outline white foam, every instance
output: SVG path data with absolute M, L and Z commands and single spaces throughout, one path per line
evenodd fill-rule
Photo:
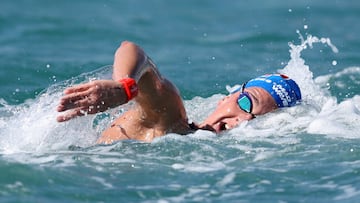
M 233 183 L 236 177 L 236 173 L 235 172 L 231 172 L 227 174 L 219 181 L 217 183 L 218 186 L 223 187 L 232 183 Z
M 332 137 L 355 138 L 360 138 L 359 132 L 360 128 L 360 96 L 356 96 L 352 98 L 344 101 L 338 104 L 331 100 L 324 105 L 322 109 L 318 115 L 309 125 L 307 132 L 312 133 L 325 134 Z
M 360 194 L 360 190 L 359 190 L 355 187 L 354 187 L 351 185 L 343 185 L 338 187 L 340 191 L 344 192 L 343 193 L 335 197 L 334 200 L 337 200 L 335 201 L 350 199 L 350 198 L 358 196 Z
M 223 134 L 237 141 L 243 141 L 252 142 L 261 141 L 279 145 L 286 143 L 294 144 L 301 141 L 293 135 L 300 133 L 324 134 L 331 137 L 354 138 L 360 138 L 357 134 L 360 130 L 360 96 L 355 96 L 339 103 L 334 95 L 330 94 L 328 88 L 330 80 L 345 76 L 351 78 L 354 84 L 360 84 L 359 79 L 350 76 L 354 74 L 360 75 L 360 67 L 350 67 L 337 73 L 321 76 L 314 79 L 310 67 L 305 64 L 305 60 L 301 58 L 301 52 L 310 47 L 315 43 L 322 43 L 327 45 L 336 52 L 337 50 L 327 38 L 319 38 L 309 35 L 305 40 L 301 36 L 302 41 L 300 45 L 289 44 L 291 58 L 286 66 L 278 72 L 288 75 L 297 81 L 302 91 L 303 100 L 301 104 L 291 108 L 286 108 L 261 116 L 249 122 L 244 122 L 238 127 Z M 0 154 L 7 154 L 30 152 L 37 152 L 60 151 L 65 150 L 71 145 L 86 147 L 92 146 L 100 133 L 109 123 L 112 116 L 117 114 L 120 108 L 109 111 L 110 117 L 100 118 L 93 115 L 79 118 L 63 123 L 57 123 L 55 119 L 58 114 L 55 110 L 64 88 L 69 85 L 88 81 L 94 78 L 109 78 L 111 73 L 108 66 L 61 83 L 56 84 L 48 88 L 35 99 L 27 101 L 23 104 L 12 106 L 7 104 L 4 100 L 0 100 L 0 133 L 1 137 L 0 144 Z M 215 108 L 219 100 L 226 95 L 216 94 L 208 98 L 195 97 L 191 100 L 185 101 L 185 106 L 190 120 L 198 123 L 204 120 Z M 213 171 L 225 167 L 217 162 L 210 166 L 200 163 L 192 165 L 174 165 L 176 169 L 182 168 L 187 171 Z M 276 155 L 273 151 L 262 152 L 234 143 L 228 147 L 238 148 L 241 152 L 258 153 L 254 160 L 259 160 Z M 218 136 L 211 132 L 201 130 L 187 136 L 193 139 L 213 140 Z M 187 138 L 177 135 L 169 135 L 168 139 L 183 140 Z M 163 139 L 157 139 L 154 143 L 162 143 Z
M 300 141 L 292 135 L 298 133 L 307 133 L 327 135 L 331 137 L 354 138 L 359 138 L 360 124 L 359 110 L 360 100 L 358 95 L 338 103 L 335 95 L 331 95 L 328 89 L 329 85 L 343 86 L 346 85 L 338 81 L 334 84 L 329 84 L 331 79 L 335 79 L 346 76 L 355 84 L 360 84 L 360 81 L 356 75 L 360 75 L 360 67 L 349 67 L 337 73 L 321 76 L 314 78 L 309 66 L 305 64 L 305 60 L 301 57 L 301 53 L 305 50 L 312 47 L 315 43 L 324 44 L 331 48 L 333 52 L 337 53 L 338 49 L 334 46 L 328 38 L 320 38 L 309 35 L 305 39 L 300 34 L 301 43 L 297 45 L 289 43 L 290 48 L 289 52 L 291 58 L 286 66 L 277 72 L 285 74 L 297 81 L 302 91 L 302 104 L 291 108 L 286 108 L 261 116 L 249 122 L 243 123 L 238 127 L 230 131 L 226 134 L 231 136 L 239 140 L 258 140 L 267 141 L 274 144 L 281 144 L 285 141 L 289 143 L 296 143 Z M 193 120 L 200 122 L 214 109 L 217 103 L 224 95 L 214 95 L 213 97 L 205 98 L 196 98 L 185 103 L 188 110 L 189 117 Z M 260 155 L 255 159 L 262 159 Z
M 106 189 L 111 189 L 115 187 L 110 183 L 107 182 L 105 178 L 94 176 L 89 177 L 94 180 L 101 185 Z
M 23 152 L 35 152 L 61 150 L 65 149 L 71 145 L 88 146 L 93 145 L 100 130 L 93 127 L 95 116 L 86 116 L 63 123 L 59 123 L 55 120 L 58 115 L 56 108 L 65 87 L 75 83 L 87 81 L 92 77 L 101 78 L 108 77 L 110 65 L 92 72 L 84 74 L 70 80 L 51 86 L 43 92 L 35 99 L 29 100 L 22 104 L 13 106 L 9 105 L 3 100 L 1 102 L 0 115 L 1 113 L 0 126 L 0 132 L 1 136 L 0 145 L 0 152 L 3 154 L 9 154 Z
M 337 48 L 333 45 L 331 43 L 330 39 L 326 38 L 320 38 L 310 35 L 309 34 L 305 40 L 300 34 L 301 44 L 299 45 L 295 45 L 289 42 L 290 50 L 290 56 L 291 58 L 287 65 L 282 69 L 278 70 L 279 72 L 287 75 L 296 81 L 300 87 L 302 91 L 302 95 L 303 101 L 311 105 L 320 109 L 321 107 L 326 101 L 330 94 L 326 89 L 322 89 L 319 85 L 316 84 L 313 78 L 313 74 L 311 71 L 309 66 L 305 64 L 305 60 L 301 56 L 301 52 L 305 50 L 309 47 L 312 48 L 314 43 L 320 43 L 327 44 L 334 52 L 338 52 Z

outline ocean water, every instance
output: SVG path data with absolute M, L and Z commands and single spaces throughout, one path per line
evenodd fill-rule
M 151 1 L 111 0 L 85 1 L 1 0 L 0 9 L 0 202 L 288 202 L 360 202 L 360 48 L 360 2 L 355 0 L 249 1 L 212 0 L 182 1 L 155 0 Z M 303 94 L 303 102 L 296 107 L 279 110 L 257 118 L 219 135 L 201 130 L 185 136 L 170 134 L 148 143 L 125 141 L 106 146 L 95 144 L 96 139 L 115 117 L 129 106 L 125 105 L 96 115 L 78 118 L 65 123 L 57 123 L 55 109 L 65 87 L 98 78 L 110 78 L 114 51 L 124 39 L 133 41 L 140 45 L 156 63 L 161 73 L 174 82 L 182 94 L 190 120 L 201 122 L 215 107 L 217 101 L 227 94 L 226 87 L 230 87 L 265 73 L 279 72 L 287 74 L 298 82 Z

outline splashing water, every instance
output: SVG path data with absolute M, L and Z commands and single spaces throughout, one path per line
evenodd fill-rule
M 305 60 L 301 58 L 301 52 L 305 50 L 309 47 L 312 48 L 314 43 L 320 43 L 328 45 L 332 50 L 333 52 L 338 53 L 338 49 L 332 44 L 329 38 L 319 38 L 308 34 L 306 41 L 303 37 L 298 31 L 301 41 L 301 45 L 295 45 L 289 42 L 290 50 L 290 56 L 291 58 L 287 66 L 280 70 L 278 70 L 279 72 L 287 75 L 295 80 L 299 85 L 302 92 L 303 101 L 316 107 L 320 109 L 329 98 L 329 93 L 325 90 L 320 88 L 315 82 L 313 78 L 313 74 L 310 70 L 309 66 L 305 64 Z
M 295 133 L 303 133 L 324 134 L 329 136 L 351 138 L 358 138 L 357 133 L 360 129 L 359 96 L 355 96 L 338 104 L 336 99 L 325 87 L 331 77 L 320 77 L 314 80 L 312 72 L 301 57 L 301 52 L 312 47 L 314 43 L 320 43 L 328 45 L 335 52 L 339 52 L 328 38 L 320 38 L 309 35 L 304 39 L 300 34 L 301 44 L 297 46 L 289 42 L 291 58 L 286 67 L 277 71 L 291 77 L 297 82 L 302 90 L 303 102 L 295 107 L 283 109 L 261 116 L 249 122 L 245 122 L 235 129 L 225 133 L 238 140 L 266 140 L 271 143 L 295 143 L 299 140 L 291 135 Z M 102 130 L 106 128 L 111 119 L 119 113 L 125 107 L 120 107 L 103 114 L 81 117 L 65 123 L 57 123 L 55 119 L 57 115 L 55 109 L 65 87 L 70 85 L 88 81 L 92 79 L 109 78 L 111 71 L 108 66 L 61 83 L 56 84 L 50 87 L 34 100 L 30 100 L 21 105 L 11 106 L 2 100 L 0 104 L 0 133 L 1 137 L 0 144 L 0 153 L 5 154 L 24 152 L 34 152 L 64 150 L 73 145 L 87 147 L 94 145 L 95 141 Z M 217 101 L 224 96 L 218 94 L 208 98 L 195 97 L 193 100 L 185 101 L 185 105 L 190 120 L 200 122 L 215 108 Z M 187 137 L 214 137 L 213 133 L 200 130 Z M 360 74 L 360 70 L 356 67 L 351 74 Z
M 308 34 L 306 40 L 298 31 L 301 41 L 301 45 L 296 45 L 289 43 L 290 48 L 289 52 L 291 58 L 288 63 L 283 69 L 279 69 L 278 72 L 287 75 L 298 83 L 302 92 L 302 100 L 301 104 L 291 108 L 284 108 L 257 118 L 247 123 L 243 123 L 237 128 L 227 133 L 238 139 L 259 139 L 263 140 L 269 138 L 269 142 L 283 142 L 286 135 L 292 136 L 293 133 L 302 133 L 322 134 L 334 137 L 355 138 L 360 137 L 357 133 L 360 129 L 360 116 L 359 112 L 360 104 L 360 100 L 359 95 L 337 104 L 337 98 L 331 95 L 325 84 L 328 84 L 332 75 L 326 77 L 322 76 L 315 80 L 309 66 L 305 64 L 305 60 L 301 56 L 301 52 L 309 48 L 312 48 L 314 43 L 319 43 L 327 45 L 334 53 L 338 53 L 338 49 L 332 44 L 329 38 L 319 38 Z M 194 120 L 200 121 L 206 117 L 205 112 L 211 112 L 216 106 L 208 103 L 215 104 L 221 97 L 221 95 L 214 95 L 213 97 L 206 99 L 199 104 L 199 98 L 196 98 L 188 103 L 190 117 Z M 350 76 L 355 74 L 360 75 L 360 68 L 348 68 L 343 71 L 345 75 Z M 240 87 L 236 84 L 234 87 L 226 86 L 227 90 L 230 92 Z M 360 77 L 353 76 L 353 81 Z M 273 139 L 274 134 L 280 139 Z M 295 142 L 297 140 L 291 139 Z
M 304 102 L 303 107 L 307 107 L 316 109 L 316 112 L 308 112 L 304 115 L 314 115 L 314 117 L 307 118 L 306 120 L 310 121 L 306 130 L 309 133 L 325 134 L 330 136 L 352 138 L 359 138 L 358 132 L 360 128 L 360 112 L 359 114 L 360 103 L 359 96 L 355 96 L 355 97 L 337 104 L 337 98 L 330 95 L 330 92 L 326 89 L 321 87 L 329 81 L 324 78 L 320 77 L 314 80 L 312 72 L 310 70 L 309 66 L 305 65 L 305 61 L 301 57 L 301 52 L 309 47 L 312 48 L 314 43 L 320 43 L 328 45 L 332 50 L 333 52 L 338 53 L 338 49 L 332 44 L 329 38 L 319 38 L 314 36 L 308 35 L 306 41 L 300 34 L 301 43 L 300 45 L 288 44 L 291 48 L 290 53 L 291 59 L 286 67 L 278 72 L 289 75 L 292 78 L 299 83 L 299 85 L 302 90 L 303 102 Z M 356 69 L 355 73 L 360 74 L 359 70 Z M 349 68 L 344 71 L 348 70 L 354 68 Z
M 60 150 L 66 148 L 71 145 L 88 146 L 93 145 L 99 132 L 102 128 L 92 123 L 96 120 L 96 116 L 85 116 L 81 118 L 75 119 L 71 122 L 59 123 L 56 120 L 57 115 L 56 108 L 61 97 L 65 87 L 82 82 L 102 78 L 109 78 L 110 71 L 111 66 L 105 66 L 95 71 L 84 74 L 70 80 L 51 86 L 42 93 L 34 100 L 28 100 L 23 104 L 15 106 L 10 106 L 4 101 L 1 102 L 0 114 L 0 133 L 1 137 L 0 144 L 0 153 L 7 154 L 22 152 L 38 152 L 52 150 Z

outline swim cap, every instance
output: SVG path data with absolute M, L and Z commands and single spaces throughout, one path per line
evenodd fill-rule
M 254 87 L 258 87 L 262 88 L 268 92 L 274 99 L 276 103 L 279 108 L 286 107 L 290 107 L 295 105 L 297 101 L 301 100 L 301 92 L 299 87 L 294 80 L 291 79 L 287 76 L 282 74 L 267 74 L 253 79 L 246 83 L 245 88 Z

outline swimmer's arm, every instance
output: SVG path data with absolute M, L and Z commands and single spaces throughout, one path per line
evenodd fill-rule
M 167 81 L 164 77 L 162 77 L 156 66 L 152 61 L 146 54 L 141 47 L 133 43 L 125 40 L 117 50 L 115 54 L 113 68 L 113 80 L 118 81 L 124 78 L 129 77 L 135 79 L 138 85 L 139 93 L 135 99 L 140 105 L 144 110 L 157 108 L 157 106 L 161 106 L 162 103 L 166 102 L 167 99 L 163 99 L 163 93 L 169 91 L 178 94 L 177 89 L 173 86 L 171 82 Z
M 118 81 L 123 78 L 129 77 L 135 79 L 138 83 L 141 77 L 147 72 L 155 72 L 157 76 L 160 80 L 160 74 L 153 63 L 150 59 L 145 53 L 142 48 L 133 43 L 128 41 L 124 41 L 115 53 L 113 67 L 113 75 L 112 77 L 114 81 Z
M 149 85 L 140 81 L 141 76 L 148 70 L 147 72 L 155 72 L 148 64 L 149 60 L 141 48 L 130 42 L 123 42 L 117 50 L 115 54 L 113 69 L 113 80 L 97 80 L 67 88 L 64 92 L 64 96 L 60 99 L 60 103 L 57 108 L 57 112 L 66 112 L 56 118 L 58 122 L 63 122 L 78 116 L 82 116 L 88 114 L 93 114 L 104 111 L 117 106 L 124 104 L 128 101 L 126 92 L 122 85 L 119 81 L 124 78 L 129 77 L 134 78 L 139 83 L 139 87 L 143 86 L 142 90 L 146 90 L 149 88 L 143 88 Z
M 64 96 L 60 99 L 60 103 L 57 107 L 57 112 L 65 112 L 57 117 L 57 122 L 62 122 L 67 121 L 78 116 L 83 116 L 89 114 L 93 114 L 104 111 L 122 104 L 126 103 L 127 99 L 125 91 L 120 84 L 111 80 L 96 80 L 87 83 L 73 86 L 68 88 L 64 90 Z
M 149 118 L 146 119 L 150 120 L 154 120 L 160 117 L 181 114 L 180 117 L 184 117 L 185 112 L 180 95 L 176 87 L 169 81 L 161 75 L 156 66 L 143 50 L 142 48 L 131 42 L 125 41 L 121 45 L 116 52 L 113 67 L 113 80 L 117 81 L 125 77 L 130 77 L 136 80 L 139 88 L 139 94 L 135 99 Z
M 149 116 L 155 111 L 159 112 L 159 109 L 179 109 L 169 107 L 169 105 L 182 106 L 181 99 L 177 90 L 172 84 L 161 76 L 156 67 L 151 60 L 144 52 L 141 48 L 133 43 L 127 41 L 122 43 L 115 53 L 113 68 L 113 80 L 98 80 L 68 88 L 64 91 L 65 95 L 61 98 L 60 103 L 57 108 L 58 112 L 68 111 L 56 118 L 60 122 L 66 121 L 78 116 L 97 113 L 123 104 L 127 102 L 127 96 L 124 89 L 118 81 L 123 78 L 130 77 L 137 81 L 139 89 L 139 93 L 135 100 L 139 103 L 143 110 L 147 112 Z M 156 118 L 158 115 L 154 115 Z
M 159 92 L 166 85 L 164 84 L 165 78 L 162 77 L 156 66 L 146 54 L 141 47 L 133 43 L 125 40 L 117 50 L 115 54 L 113 68 L 113 80 L 118 81 L 124 78 L 129 77 L 135 79 L 138 85 L 139 93 L 138 97 L 134 98 L 141 103 L 142 99 L 141 98 L 147 95 L 147 100 L 152 100 Z

